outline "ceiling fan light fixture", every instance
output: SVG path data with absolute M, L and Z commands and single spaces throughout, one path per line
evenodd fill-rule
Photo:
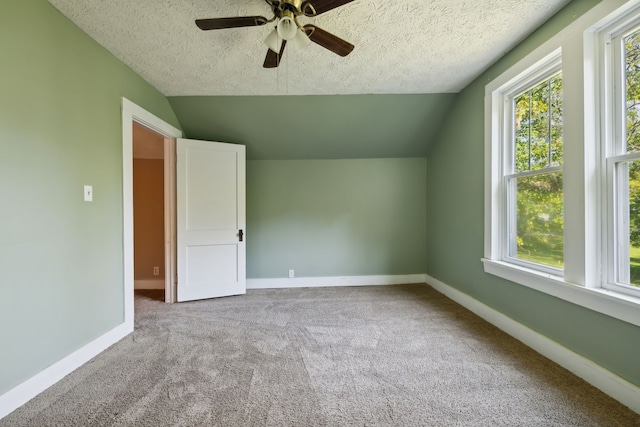
M 312 42 L 310 38 L 309 38 L 304 30 L 299 28 L 297 32 L 297 34 L 294 40 L 295 46 L 299 49 L 303 49 L 309 46 Z
M 279 21 L 277 27 L 277 31 L 281 38 L 288 41 L 292 39 L 297 35 L 298 31 L 298 27 L 294 20 L 292 16 L 283 16 Z
M 283 40 L 278 33 L 277 29 L 272 30 L 265 40 L 265 43 L 269 48 L 270 49 L 276 53 L 279 53 L 283 42 Z

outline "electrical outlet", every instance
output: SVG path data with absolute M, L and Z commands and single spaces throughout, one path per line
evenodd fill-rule
M 158 266 L 156 266 L 153 268 L 153 272 L 154 276 L 158 276 L 160 272 Z
M 294 270 L 288 270 L 288 277 L 290 278 L 294 278 Z

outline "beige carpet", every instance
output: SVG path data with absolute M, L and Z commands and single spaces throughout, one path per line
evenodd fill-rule
M 245 296 L 170 305 L 146 295 L 136 295 L 136 331 L 0 422 L 2 426 L 421 426 L 640 426 L 640 416 L 425 285 L 396 286 L 249 291 Z

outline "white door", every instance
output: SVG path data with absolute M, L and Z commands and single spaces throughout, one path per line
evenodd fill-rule
M 177 298 L 178 302 L 246 293 L 245 202 L 245 146 L 241 145 L 183 139 L 177 139 L 176 153 L 177 251 Z

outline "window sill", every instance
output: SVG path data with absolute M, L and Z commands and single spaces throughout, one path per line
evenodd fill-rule
M 539 291 L 589 309 L 640 327 L 640 298 L 627 295 L 600 288 L 588 288 L 567 282 L 561 277 L 539 272 L 534 270 L 500 261 L 482 258 L 485 272 Z

